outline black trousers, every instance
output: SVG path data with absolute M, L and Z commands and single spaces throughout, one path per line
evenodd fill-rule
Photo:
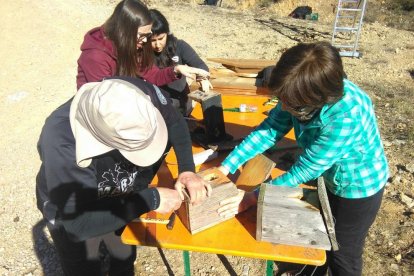
M 339 251 L 327 251 L 327 261 L 325 265 L 320 267 L 311 266 L 295 265 L 284 263 L 277 263 L 279 270 L 277 275 L 287 271 L 291 271 L 296 275 L 308 276 L 313 275 L 325 275 L 328 268 L 329 275 L 338 276 L 358 276 L 362 274 L 362 255 L 366 236 L 370 227 L 375 219 L 381 204 L 384 188 L 377 193 L 367 198 L 353 199 L 348 199 L 336 196 L 327 190 L 329 201 L 335 224 L 335 233 L 339 247 Z
M 134 262 L 136 258 L 136 246 L 132 246 L 123 244 L 119 236 L 112 232 L 101 236 L 96 237 L 80 242 L 74 242 L 69 239 L 63 227 L 56 227 L 48 223 L 48 228 L 50 232 L 59 256 L 64 274 L 69 276 L 78 276 L 123 275 L 134 276 Z

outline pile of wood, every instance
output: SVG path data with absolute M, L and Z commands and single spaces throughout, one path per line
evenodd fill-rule
M 256 76 L 264 68 L 268 66 L 275 65 L 276 62 L 271 60 L 255 59 L 235 59 L 213 58 L 207 58 L 208 61 L 215 62 L 221 64 L 222 68 L 210 68 L 211 78 L 211 82 L 215 91 L 225 94 L 252 95 L 269 95 L 269 90 L 265 87 L 263 87 L 262 80 Z M 191 90 L 198 89 L 197 84 L 193 84 Z

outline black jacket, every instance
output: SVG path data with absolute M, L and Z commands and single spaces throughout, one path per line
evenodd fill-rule
M 36 181 L 36 191 L 38 208 L 49 222 L 58 226 L 63 226 L 72 240 L 77 241 L 83 240 L 119 229 L 135 218 L 146 212 L 158 208 L 160 201 L 159 192 L 154 188 L 147 188 L 154 175 L 152 167 L 138 167 L 127 160 L 116 150 L 107 153 L 93 158 L 90 166 L 86 168 L 81 168 L 76 165 L 75 140 L 69 123 L 69 114 L 72 98 L 70 100 L 58 108 L 47 118 L 38 142 L 38 150 L 42 163 Z M 188 128 L 183 118 L 171 104 L 170 100 L 164 91 L 155 89 L 153 85 L 139 79 L 131 78 L 121 78 L 132 83 L 149 95 L 153 104 L 161 113 L 166 123 L 168 129 L 169 141 L 176 152 L 180 171 L 195 171 L 191 148 L 191 141 Z

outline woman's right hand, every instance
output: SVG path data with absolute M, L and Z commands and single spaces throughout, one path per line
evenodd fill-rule
M 159 193 L 160 197 L 160 203 L 159 207 L 155 210 L 153 211 L 163 214 L 167 214 L 172 212 L 178 209 L 181 205 L 182 201 L 178 192 L 174 189 L 171 189 L 159 187 L 157 189 Z
M 176 74 L 180 74 L 186 77 L 193 79 L 207 79 L 209 78 L 210 74 L 209 72 L 199 68 L 192 67 L 185 65 L 177 65 L 174 67 L 174 71 Z M 196 77 L 194 78 L 194 74 Z

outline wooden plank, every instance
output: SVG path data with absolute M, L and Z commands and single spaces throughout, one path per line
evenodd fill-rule
M 212 184 L 214 196 L 208 197 L 203 203 L 203 204 L 192 206 L 191 207 L 190 223 L 193 234 L 201 231 L 205 229 L 213 226 L 223 221 L 228 220 L 222 218 L 218 215 L 217 210 L 220 206 L 220 201 L 228 197 L 237 195 L 237 191 L 234 186 L 232 182 L 217 184 Z
M 271 60 L 259 59 L 240 59 L 220 58 L 207 58 L 208 61 L 217 62 L 215 63 L 220 63 L 224 66 L 228 68 L 231 67 L 236 67 L 240 69 L 253 68 L 259 68 L 261 69 L 265 67 L 275 65 L 276 61 Z
M 192 205 L 189 201 L 189 198 L 186 199 L 178 211 L 178 215 L 183 223 L 192 235 L 232 218 L 230 217 L 225 219 L 219 216 L 217 210 L 221 201 L 229 197 L 236 196 L 238 191 L 234 183 L 219 171 L 216 166 L 205 170 L 200 172 L 197 174 L 206 181 L 210 182 L 213 190 L 212 195 L 200 204 L 196 205 Z
M 263 87 L 262 80 L 254 77 L 240 77 L 235 75 L 231 76 L 227 75 L 220 75 L 216 76 L 212 75 L 210 81 L 213 87 L 214 91 L 222 94 L 245 95 L 270 95 L 270 91 L 267 87 Z M 199 90 L 199 84 L 195 82 L 190 85 L 190 91 L 194 91 Z M 234 73 L 239 74 L 245 75 L 247 74 L 241 73 Z
M 266 87 L 261 86 L 261 85 L 256 78 L 231 77 L 219 77 L 221 78 L 211 79 L 211 82 L 214 88 L 214 90 L 223 94 L 249 95 L 270 95 L 269 89 Z
M 240 72 L 236 72 L 227 68 L 211 68 L 209 69 L 210 73 L 210 79 L 214 79 L 222 77 L 235 77 L 252 78 L 256 78 L 258 74 L 256 73 L 247 72 L 247 73 Z
M 272 170 L 276 164 L 271 160 L 262 154 L 260 154 L 255 157 L 247 162 L 243 168 L 241 173 L 236 182 L 237 186 L 241 185 L 254 186 L 262 183 L 269 177 Z
M 319 213 L 315 211 L 311 212 L 310 210 L 301 212 L 297 210 L 294 212 L 290 209 L 284 207 L 280 208 L 268 209 L 263 215 L 270 218 L 262 222 L 262 240 L 274 243 L 308 247 L 312 248 L 328 250 L 331 248 L 323 222 L 321 224 L 321 218 Z M 274 217 L 276 213 L 278 217 Z
M 262 183 L 258 201 L 257 218 L 256 239 L 261 241 L 314 248 L 319 249 L 329 250 L 331 246 L 322 217 L 317 209 L 305 201 L 301 200 L 303 196 L 303 189 L 280 186 Z
M 322 176 L 317 179 L 318 193 L 319 200 L 325 220 L 329 236 L 332 246 L 332 250 L 335 251 L 339 250 L 339 247 L 336 238 L 334 223 L 329 202 L 325 184 Z

